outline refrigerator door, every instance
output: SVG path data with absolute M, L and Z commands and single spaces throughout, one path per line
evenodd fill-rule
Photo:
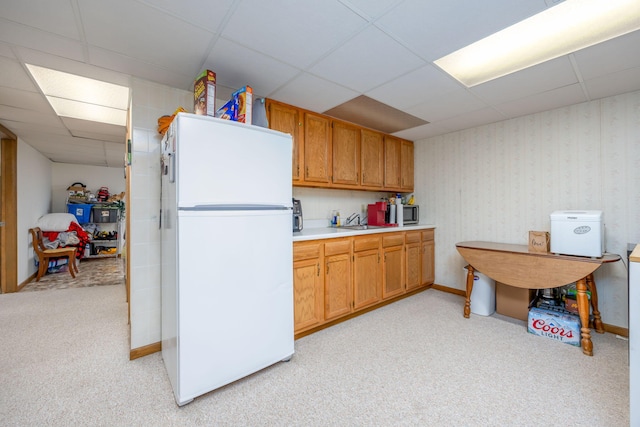
M 244 204 L 292 206 L 291 173 L 292 140 L 290 135 L 263 128 L 211 117 L 180 113 L 176 118 L 176 124 L 175 159 L 171 156 L 176 176 L 178 207 L 192 207 L 198 205 L 240 205 Z
M 246 376 L 277 362 L 290 358 L 294 351 L 291 210 L 214 211 L 180 210 L 177 217 L 178 235 L 178 320 L 176 341 L 178 349 L 178 384 L 176 398 L 178 404 L 184 404 L 195 397 Z

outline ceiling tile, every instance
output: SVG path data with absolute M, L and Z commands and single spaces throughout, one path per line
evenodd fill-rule
M 411 113 L 416 116 L 424 119 L 430 122 L 436 122 L 448 117 L 453 117 L 464 113 L 479 110 L 487 105 L 465 89 L 459 88 L 437 97 L 430 98 L 412 107 L 411 108 Z
M 497 122 L 505 119 L 506 118 L 492 108 L 485 108 L 478 110 L 468 112 L 442 120 L 434 124 L 454 131 L 466 129 L 486 124 Z
M 358 93 L 322 79 L 306 73 L 303 73 L 291 81 L 271 94 L 266 94 L 267 96 L 280 101 L 316 112 L 325 111 L 357 96 Z
M 495 0 L 488 2 L 473 0 L 441 1 L 407 0 L 378 20 L 376 25 L 388 32 L 423 58 L 430 61 L 435 60 L 464 46 L 480 39 L 545 9 L 547 4 L 541 0 Z
M 453 129 L 447 128 L 441 124 L 435 123 L 430 123 L 428 124 L 397 132 L 392 135 L 408 140 L 415 141 L 426 138 L 439 135 L 453 131 Z
M 182 20 L 137 2 L 126 0 L 113 0 L 106 2 L 99 0 L 85 0 L 79 4 L 87 42 L 92 45 L 147 63 L 147 68 L 160 65 L 164 68 L 178 73 L 195 69 L 200 66 L 205 56 L 210 42 L 214 36 L 213 33 L 191 25 Z
M 616 95 L 628 92 L 637 91 L 640 87 L 640 67 L 626 70 L 585 81 L 585 85 L 588 93 L 591 99 L 599 99 L 604 97 Z
M 368 20 L 374 20 L 402 2 L 402 0 L 339 0 L 344 4 L 351 9 L 357 12 L 361 16 Z
M 424 65 L 426 63 L 375 27 L 371 26 L 367 28 L 336 50 L 332 52 L 308 70 L 321 77 L 360 92 L 365 92 L 408 72 Z M 375 55 L 370 51 L 375 46 Z
M 294 0 L 273 0 L 266 2 L 262 0 L 246 0 L 241 2 L 222 32 L 224 37 L 278 59 L 295 67 L 302 69 L 317 61 L 356 31 L 365 25 L 366 21 L 335 0 L 328 1 L 302 2 Z
M 55 126 L 60 123 L 58 118 L 55 114 L 17 108 L 0 104 L 0 116 L 3 120 L 28 123 L 34 123 L 51 126 Z
M 68 0 L 30 0 L 28 1 L 7 1 L 2 3 L 2 18 L 21 23 L 32 28 L 38 28 L 45 31 L 62 36 L 78 40 L 80 39 L 72 3 Z
M 496 109 L 503 112 L 508 117 L 517 117 L 538 112 L 562 107 L 587 101 L 586 97 L 579 83 L 563 87 L 552 90 L 504 103 L 496 106 Z
M 537 93 L 543 92 L 577 83 L 578 79 L 567 56 L 561 57 L 482 84 L 469 89 L 469 91 L 477 95 L 482 99 L 491 104 L 504 103 L 508 101 L 522 98 Z
M 141 2 L 153 7 L 163 10 L 188 22 L 199 26 L 212 32 L 218 32 L 220 26 L 228 14 L 238 2 L 233 0 L 218 0 L 214 1 L 208 0 L 189 0 L 188 5 L 181 1 L 177 2 L 173 0 L 140 0 Z
M 5 57 L 0 57 L 0 74 L 3 78 L 0 78 L 0 86 L 3 87 L 26 91 L 37 93 L 39 92 L 37 88 L 25 71 L 22 65 L 17 60 Z
M 579 51 L 573 54 L 583 79 L 588 80 L 608 74 L 632 68 L 640 68 L 640 30 Z M 621 55 L 620 52 L 635 52 L 637 54 Z
M 33 92 L 4 87 L 0 87 L 0 104 L 2 105 L 14 107 L 19 109 L 30 110 L 45 113 L 54 113 L 50 105 L 41 94 Z
M 223 38 L 219 38 L 205 63 L 204 68 L 212 70 L 217 74 L 216 78 L 218 83 L 228 87 L 239 88 L 247 85 L 251 86 L 256 94 L 263 94 L 270 93 L 295 76 L 299 70 L 253 50 L 246 48 Z M 257 74 L 255 70 L 261 70 Z
M 80 41 L 67 38 L 34 28 L 8 21 L 2 21 L 0 24 L 0 41 L 18 46 L 30 48 L 76 61 L 85 61 L 83 45 Z
M 366 95 L 379 101 L 400 109 L 404 109 L 410 107 L 423 100 L 437 98 L 446 93 L 461 88 L 460 84 L 438 68 L 430 64 L 416 70 L 401 76 L 374 89 L 366 93 Z

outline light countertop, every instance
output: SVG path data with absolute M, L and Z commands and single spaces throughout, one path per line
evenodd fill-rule
M 630 253 L 629 260 L 632 262 L 639 262 L 640 264 L 640 244 L 639 244 L 635 246 L 635 247 L 631 254 Z M 295 235 L 297 233 L 294 233 L 294 237 Z M 295 241 L 295 236 L 294 239 Z
M 293 232 L 293 242 L 346 237 L 351 236 L 367 235 L 370 234 L 409 231 L 435 228 L 435 225 L 431 224 L 418 224 L 416 225 L 406 225 L 402 227 L 389 227 L 371 228 L 363 230 L 354 230 L 342 228 L 325 227 L 305 228 L 300 232 Z

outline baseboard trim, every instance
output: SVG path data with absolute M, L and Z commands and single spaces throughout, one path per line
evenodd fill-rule
M 465 297 L 466 295 L 466 291 L 441 285 L 435 284 L 433 284 L 432 287 L 433 289 Z
M 133 360 L 161 351 L 161 342 L 157 342 L 141 347 L 136 348 L 130 350 L 130 360 Z

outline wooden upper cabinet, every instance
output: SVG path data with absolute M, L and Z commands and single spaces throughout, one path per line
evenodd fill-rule
M 302 170 L 303 165 L 302 160 L 302 117 L 299 109 L 286 104 L 282 104 L 271 100 L 267 100 L 267 111 L 269 114 L 269 128 L 285 133 L 287 133 L 293 137 L 292 166 L 291 174 L 294 181 L 300 181 L 302 174 Z
M 391 136 L 384 136 L 384 159 L 385 163 L 384 184 L 385 189 L 392 190 L 399 190 L 401 186 L 401 162 L 402 140 Z
M 306 112 L 304 122 L 304 181 L 320 183 L 330 183 L 331 159 L 330 120 L 326 117 L 319 115 Z
M 369 187 L 377 189 L 382 189 L 384 182 L 384 136 L 380 133 L 362 128 L 361 133 L 361 164 L 360 168 L 361 172 L 360 182 L 363 187 Z
M 302 170 L 302 135 L 303 124 L 300 110 L 295 107 L 280 103 L 271 100 L 267 100 L 267 105 L 269 128 L 275 130 L 292 135 L 293 140 L 292 159 L 292 177 L 293 181 L 300 181 Z
M 332 180 L 334 184 L 359 185 L 360 165 L 360 128 L 340 121 L 332 121 L 332 136 L 331 140 L 332 150 L 332 165 L 333 169 Z
M 413 142 L 403 140 L 401 143 L 401 190 L 408 192 L 413 191 L 414 187 L 414 147 Z

